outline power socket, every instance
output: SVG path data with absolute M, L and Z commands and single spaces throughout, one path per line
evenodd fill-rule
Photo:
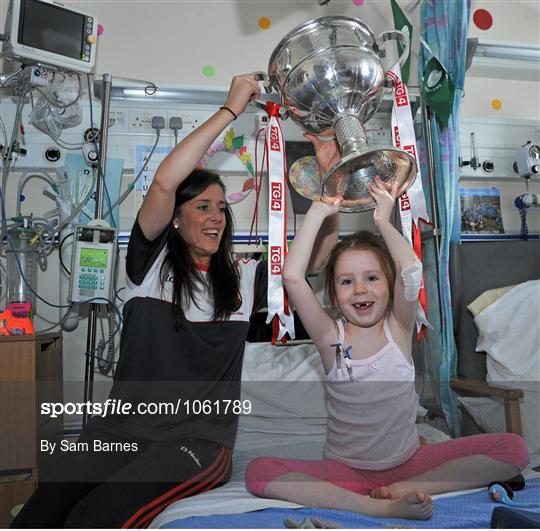
M 153 115 L 147 112 L 136 110 L 138 111 L 128 111 L 128 132 L 149 133 L 153 133 L 151 125 Z
M 126 112 L 122 111 L 110 111 L 109 116 L 109 128 L 114 128 L 115 132 L 122 131 L 127 131 L 127 119 Z
M 255 117 L 255 121 L 256 131 L 258 131 L 262 128 L 266 128 L 266 127 L 268 123 L 269 119 L 268 115 L 262 114 L 256 114 Z

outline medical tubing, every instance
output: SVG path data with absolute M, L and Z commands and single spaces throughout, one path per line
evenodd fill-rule
M 0 116 L 0 126 L 4 140 L 5 145 L 7 145 L 8 141 L 7 133 L 4 122 L 1 115 Z
M 518 208 L 520 216 L 521 221 L 521 225 L 520 234 L 522 239 L 528 240 L 529 233 L 528 229 L 527 220 L 527 209 L 528 205 L 526 199 L 528 194 L 523 194 L 517 197 L 516 197 L 514 201 L 514 205 Z
M 100 374 L 106 375 L 109 371 L 108 370 L 108 366 L 107 361 L 105 357 L 103 357 L 103 353 L 105 348 L 105 342 L 102 337 L 98 342 L 95 352 L 95 358 L 98 361 L 97 366 Z M 103 329 L 102 332 L 103 334 Z
M 24 187 L 29 180 L 33 178 L 39 178 L 49 183 L 53 189 L 56 187 L 56 184 L 50 175 L 44 170 L 37 168 L 28 168 L 25 172 L 21 174 L 18 185 L 17 190 L 17 198 L 16 215 L 19 216 L 21 215 L 21 197 Z
M 36 235 L 39 239 L 39 243 L 35 246 L 39 249 L 39 253 L 47 255 L 53 251 L 54 247 L 54 237 L 55 231 L 54 227 L 49 220 L 42 218 L 32 218 L 32 227 L 37 228 Z
M 60 264 L 68 276 L 72 275 L 71 274 L 64 262 L 62 256 L 62 248 L 67 238 L 68 238 L 74 235 L 74 232 L 70 232 L 72 233 L 69 233 L 65 236 L 62 239 L 59 243 L 59 254 Z
M 6 232 L 6 244 L 14 254 L 19 270 L 21 277 L 28 288 L 36 297 L 39 300 L 52 307 L 59 308 L 69 308 L 74 304 L 64 305 L 60 305 L 49 302 L 38 294 L 29 284 L 24 274 L 19 258 L 9 235 Z M 112 337 L 118 332 L 123 321 L 121 313 L 117 305 L 112 301 L 103 297 L 95 297 L 84 302 L 89 303 L 95 301 L 100 301 L 108 304 L 112 307 L 119 318 L 119 324 Z M 1 220 L 3 225 L 7 225 L 7 220 L 5 216 L 5 208 L 3 191 L 0 187 L 0 204 L 2 208 Z M 110 339 L 105 342 L 106 346 L 109 343 Z M 94 353 L 87 353 L 92 355 Z
M 107 360 L 112 369 L 114 363 L 114 359 L 116 347 L 114 340 L 114 331 L 117 326 L 117 324 L 114 312 L 109 311 L 108 317 L 109 333 L 109 343 L 107 353 Z
M 6 207 L 4 199 L 4 192 L 10 165 L 10 157 L 13 145 L 19 130 L 19 126 L 21 122 L 21 112 L 24 105 L 24 97 L 29 88 L 27 88 L 18 99 L 15 120 L 7 155 L 4 163 L 0 188 L 0 221 L 2 229 L 2 233 L 5 233 L 6 245 L 14 254 L 21 277 L 28 288 L 36 297 L 36 298 L 49 306 L 57 308 L 71 308 L 74 304 L 63 305 L 55 304 L 48 301 L 39 295 L 29 284 L 23 271 L 20 261 L 10 237 L 7 231 L 7 220 Z M 108 303 L 119 317 L 119 323 L 116 329 L 109 339 L 105 342 L 105 346 L 112 340 L 121 327 L 123 321 L 121 313 L 114 301 L 100 297 L 95 297 L 84 302 L 90 303 L 94 301 L 100 301 Z M 59 231 L 73 219 L 80 211 L 86 202 L 90 197 L 93 190 L 94 182 L 89 190 L 86 198 L 77 205 L 77 210 L 70 215 L 57 229 Z M 95 350 L 92 352 L 85 352 L 85 355 L 95 356 Z
M 159 142 L 160 134 L 159 130 L 156 130 L 157 136 L 156 140 L 150 152 L 146 161 L 142 166 L 139 172 L 135 178 L 128 186 L 121 196 L 120 196 L 116 202 L 112 204 L 108 211 L 103 215 L 103 219 L 106 219 L 112 212 L 114 208 L 122 203 L 133 189 L 136 183 L 140 178 L 146 166 L 148 165 L 158 143 Z
M 8 232 L 6 230 L 6 245 L 9 250 L 13 252 L 14 257 L 17 263 L 21 277 L 28 288 L 38 299 L 51 306 L 60 308 L 64 307 L 68 307 L 71 305 L 56 305 L 47 301 L 35 292 L 28 282 L 25 275 L 16 250 L 10 237 Z M 2 208 L 2 215 L 1 223 L 2 221 L 2 226 L 7 227 L 7 220 L 5 214 L 5 207 L 3 189 L 0 188 L 0 201 Z
M 105 177 L 102 172 L 101 157 L 101 151 L 100 146 L 98 146 L 96 135 L 94 133 L 93 109 L 92 100 L 92 92 L 90 82 L 90 76 L 88 73 L 87 76 L 88 94 L 89 102 L 90 117 L 91 133 L 91 140 L 98 155 L 97 166 L 98 178 L 101 178 L 106 197 L 109 207 L 109 211 L 112 212 L 113 208 L 111 204 L 111 199 L 108 190 L 106 182 Z M 111 215 L 111 223 L 114 228 L 116 228 L 113 215 Z M 102 218 L 106 220 L 105 216 Z
M 0 261 L 0 296 L 1 294 L 1 288 L 3 287 L 4 283 L 4 278 L 7 284 L 7 273 L 6 268 L 4 265 L 3 261 Z M 114 295 L 118 298 L 118 292 Z
M 37 86 L 33 87 L 36 90 L 42 95 L 49 104 L 60 109 L 65 109 L 75 104 L 80 99 L 82 92 L 82 86 L 80 78 L 80 74 L 77 74 L 78 86 L 78 94 L 74 100 L 66 104 L 61 103 L 57 98 L 56 102 L 52 101 L 44 91 Z M 54 82 L 54 76 L 53 79 Z
M 12 150 L 19 133 L 19 127 L 22 121 L 21 113 L 24 105 L 24 97 L 28 89 L 27 87 L 19 97 L 17 104 L 13 130 L 4 161 L 2 175 L 1 187 L 2 193 L 6 188 L 8 175 L 10 170 Z M 7 232 L 7 215 L 5 209 L 5 203 L 2 198 L 1 204 L 2 208 L 2 235 Z
M 120 297 L 119 294 L 121 291 L 126 289 L 127 288 L 123 287 L 115 291 L 115 299 L 117 299 L 122 303 L 126 302 L 125 301 L 125 300 Z
M 528 240 L 529 231 L 528 230 L 527 217 L 527 213 L 526 208 L 522 207 L 523 208 L 519 208 L 520 217 L 521 221 L 521 233 L 522 239 L 527 240 Z
M 120 251 L 118 245 L 116 248 L 115 265 L 115 269 L 113 275 L 113 289 L 114 295 L 113 299 L 114 301 L 117 297 L 123 304 L 124 301 L 118 297 L 118 293 L 121 289 L 125 289 L 125 286 L 124 288 L 120 288 L 120 290 L 117 290 L 117 281 L 118 273 L 119 257 Z
M 108 315 L 109 340 L 106 357 L 98 359 L 98 368 L 100 373 L 104 375 L 108 375 L 113 367 L 114 363 L 115 348 L 114 335 L 114 330 L 116 329 L 117 325 L 114 313 L 109 310 Z M 102 355 L 106 344 L 102 338 L 98 344 L 98 348 L 95 350 L 100 350 Z
M 83 200 L 82 200 L 76 205 L 75 209 L 71 212 L 69 216 L 60 223 L 56 230 L 57 233 L 59 233 L 71 223 L 75 217 L 79 215 L 84 206 L 91 197 L 92 193 L 93 193 L 96 180 L 96 172 L 93 172 L 91 186 L 90 186 L 86 195 Z
M 0 88 L 4 87 L 8 82 L 10 80 L 13 78 L 17 77 L 24 69 L 25 65 L 21 65 L 21 66 L 18 70 L 7 76 L 4 80 L 0 82 Z
M 40 130 L 45 134 L 51 138 L 55 143 L 66 150 L 77 151 L 81 150 L 84 144 L 82 143 L 78 144 L 74 143 L 70 143 L 61 139 L 60 136 L 55 136 L 48 126 L 47 122 L 46 125 L 47 130 Z

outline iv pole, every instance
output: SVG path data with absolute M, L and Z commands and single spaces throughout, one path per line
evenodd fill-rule
M 112 78 L 111 74 L 105 73 L 103 76 L 103 90 L 101 96 L 101 102 L 102 108 L 101 115 L 100 136 L 98 164 L 98 175 L 96 181 L 95 219 L 101 219 L 103 214 L 104 186 L 108 135 L 108 131 Z M 85 363 L 84 393 L 83 398 L 84 403 L 91 402 L 93 397 L 96 337 L 97 319 L 100 305 L 96 303 L 90 303 L 89 310 Z M 85 407 L 83 415 L 83 429 L 88 421 L 88 412 Z

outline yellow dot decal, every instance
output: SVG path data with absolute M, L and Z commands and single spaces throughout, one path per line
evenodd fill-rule
M 491 105 L 493 109 L 498 111 L 499 110 L 502 108 L 502 102 L 498 99 L 494 99 L 493 101 L 492 99 Z
M 269 29 L 271 25 L 271 20 L 266 17 L 263 17 L 259 19 L 259 27 L 264 30 Z

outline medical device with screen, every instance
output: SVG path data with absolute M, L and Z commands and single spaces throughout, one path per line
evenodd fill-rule
M 74 246 L 72 256 L 72 265 L 70 275 L 69 300 L 73 302 L 84 302 L 92 300 L 99 304 L 106 303 L 106 300 L 111 298 L 114 281 L 114 268 L 117 243 L 117 230 L 107 227 L 87 225 L 81 225 L 76 227 L 74 235 Z
M 2 58 L 17 60 L 29 64 L 37 63 L 70 71 L 91 72 L 95 63 L 98 22 L 96 17 L 83 10 L 67 7 L 59 2 L 48 0 L 11 0 L 6 21 L 5 33 L 7 38 L 3 45 Z
M 81 267 L 94 268 L 105 269 L 107 265 L 108 250 L 94 249 L 82 247 L 80 254 L 80 263 L 79 261 Z

